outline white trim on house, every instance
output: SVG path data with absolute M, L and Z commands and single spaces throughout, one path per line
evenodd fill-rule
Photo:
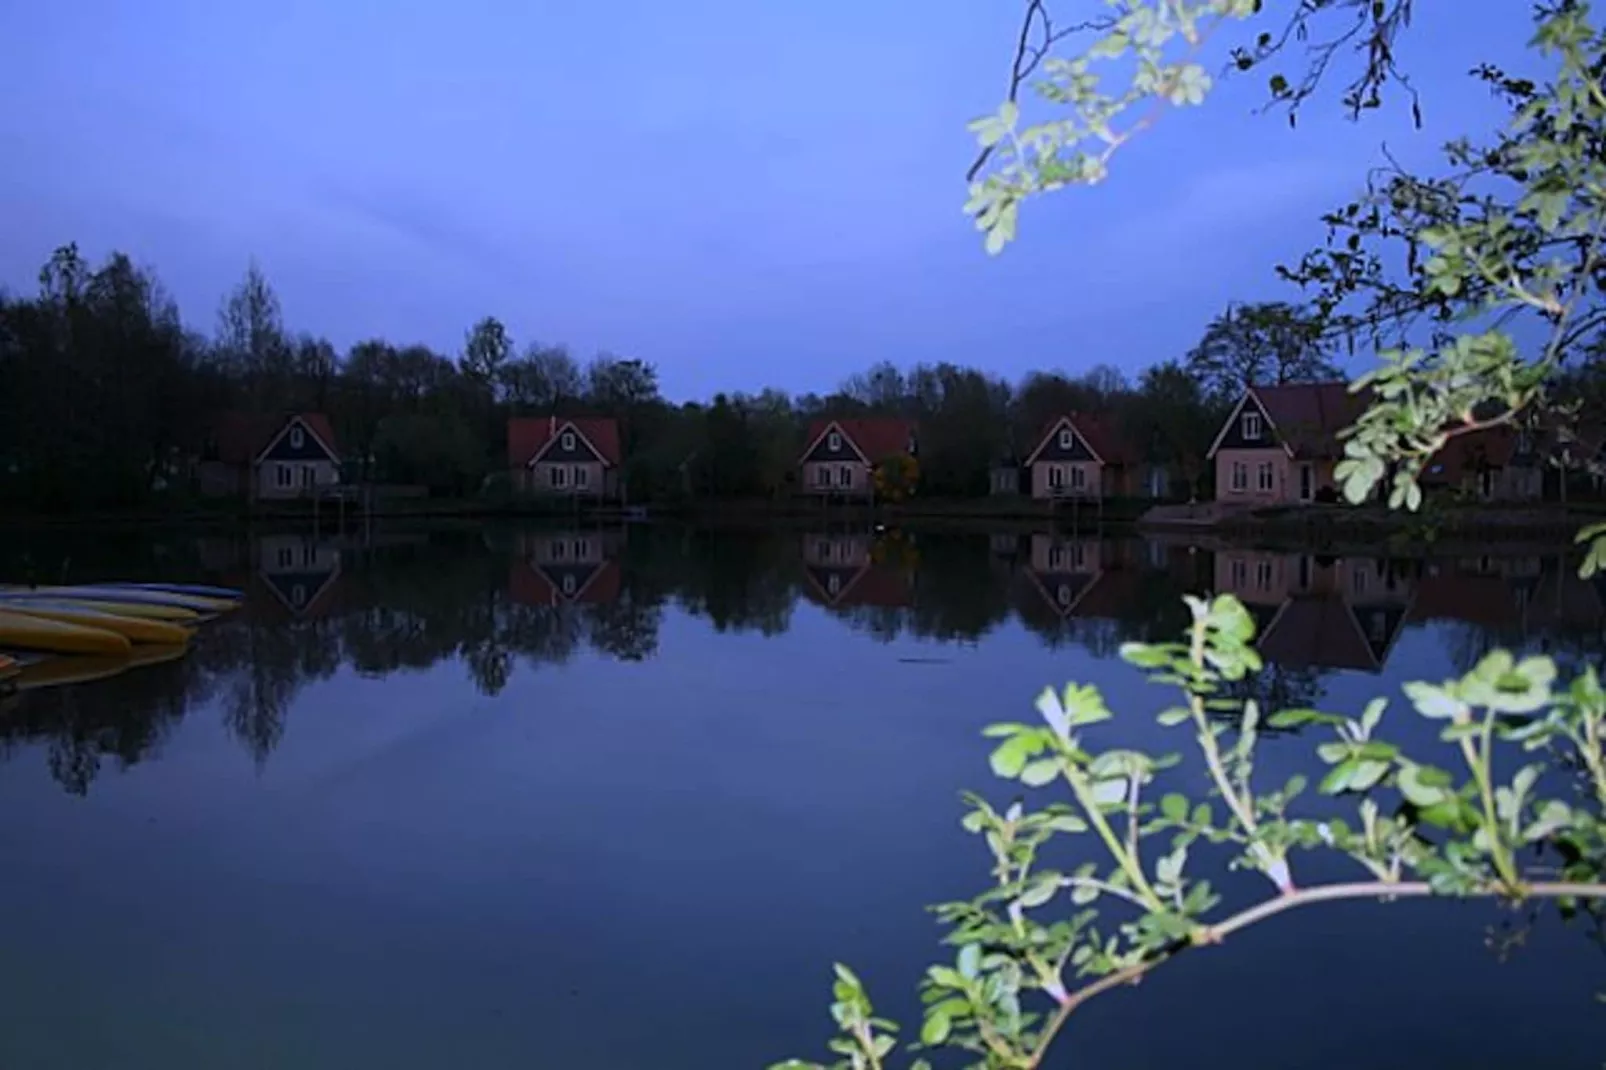
M 323 449 L 329 462 L 339 466 L 341 462 L 340 454 L 335 450 L 315 432 L 307 421 L 301 415 L 295 415 L 288 418 L 283 425 L 256 457 L 253 462 L 253 467 L 261 465 L 267 458 L 268 453 L 288 434 L 292 426 L 300 426 Z
M 866 466 L 872 464 L 857 443 L 836 420 L 830 420 L 822 429 L 819 435 L 807 445 L 801 454 L 799 463 L 839 463 L 837 462 L 810 462 L 808 458 L 814 450 L 833 430 L 841 436 L 842 441 L 846 442 L 853 451 Z
M 1037 446 L 1025 460 L 1024 465 L 1028 468 L 1037 461 L 1038 456 L 1056 436 L 1063 426 L 1067 428 L 1086 446 L 1093 461 L 1101 466 L 1107 464 L 1091 445 L 1090 441 L 1075 425 L 1069 416 L 1060 416 L 1040 440 Z
M 533 468 L 554 445 L 560 442 L 564 433 L 573 433 L 584 443 L 596 459 L 595 463 L 599 463 L 606 467 L 613 467 L 613 465 L 589 438 L 571 421 L 565 421 L 556 428 L 554 432 L 526 464 L 526 468 Z
M 1228 431 L 1242 414 L 1242 408 L 1253 395 L 1257 408 L 1265 423 L 1265 429 L 1271 431 L 1272 437 L 1264 446 L 1254 448 L 1271 448 L 1280 444 L 1289 457 L 1293 457 L 1293 450 L 1283 438 L 1274 421 L 1272 421 L 1263 402 L 1252 387 L 1246 390 L 1222 425 L 1206 455 L 1206 460 L 1213 459 Z

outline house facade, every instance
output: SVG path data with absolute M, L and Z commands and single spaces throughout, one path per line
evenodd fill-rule
M 863 417 L 816 420 L 809 426 L 799 464 L 799 492 L 810 495 L 872 498 L 875 491 L 875 473 L 877 466 L 892 458 L 914 456 L 917 451 L 916 428 L 911 421 L 888 417 Z
M 507 431 L 509 472 L 512 487 L 518 492 L 547 496 L 577 498 L 585 497 L 606 498 L 616 497 L 620 491 L 621 441 L 618 423 L 614 418 L 541 416 L 510 418 Z
M 200 492 L 211 495 L 239 495 L 255 500 L 286 500 L 309 497 L 340 485 L 342 460 L 332 425 L 325 414 L 305 412 L 274 416 L 234 412 L 220 415 L 214 422 L 205 451 L 196 469 Z
M 1029 495 L 1037 500 L 1084 499 L 1131 496 L 1163 497 L 1170 485 L 1161 467 L 1143 463 L 1132 445 L 1109 415 L 1094 413 L 1068 413 L 1051 421 L 1025 462 Z
M 1453 436 L 1425 465 L 1420 478 L 1423 486 L 1445 488 L 1480 500 L 1514 502 L 1539 500 L 1543 495 L 1544 467 L 1539 438 L 1549 441 L 1551 435 L 1537 436 L 1529 430 L 1504 425 Z
M 1271 505 L 1318 501 L 1338 493 L 1333 471 L 1344 455 L 1338 433 L 1353 423 L 1369 403 L 1366 394 L 1352 394 L 1345 382 L 1287 384 L 1249 388 L 1226 419 L 1207 455 L 1215 465 L 1216 500 L 1253 505 Z
M 521 535 L 511 567 L 509 587 L 512 600 L 521 605 L 554 607 L 575 604 L 596 604 L 616 601 L 621 591 L 622 575 L 617 559 L 624 541 L 621 532 L 606 530 L 576 530 L 560 532 L 534 532 Z

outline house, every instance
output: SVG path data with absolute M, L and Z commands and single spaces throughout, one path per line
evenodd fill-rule
M 1338 494 L 1333 472 L 1344 453 L 1338 433 L 1355 422 L 1370 401 L 1368 393 L 1352 394 L 1344 381 L 1250 387 L 1228 416 L 1206 456 L 1215 464 L 1216 500 L 1253 505 L 1268 505 L 1315 501 Z
M 342 573 L 342 556 L 338 543 L 297 534 L 275 534 L 258 537 L 255 549 L 257 577 L 292 619 L 310 619 L 329 614 Z
M 1163 467 L 1143 463 L 1136 449 L 1107 414 L 1069 413 L 1056 418 L 1047 426 L 1025 462 L 1029 492 L 1034 499 L 1091 498 L 1134 496 L 1163 497 L 1170 486 Z
M 1542 497 L 1544 482 L 1544 464 L 1537 436 L 1528 429 L 1502 425 L 1456 435 L 1428 460 L 1419 479 L 1424 486 L 1445 488 L 1488 501 L 1536 501 Z
M 510 572 L 509 589 L 511 599 L 521 605 L 554 607 L 573 604 L 599 604 L 616 601 L 622 588 L 622 575 L 617 559 L 621 538 L 616 532 L 593 531 L 530 532 L 520 537 Z
M 841 608 L 860 606 L 899 608 L 909 606 L 913 596 L 912 578 L 908 570 L 877 558 L 875 539 L 865 534 L 838 535 L 817 533 L 803 535 L 801 548 L 808 593 L 818 602 L 828 607 Z
M 622 452 L 618 421 L 608 417 L 561 417 L 549 416 L 509 418 L 507 429 L 508 457 L 511 485 L 517 491 L 535 494 L 568 497 L 614 497 L 619 493 Z
M 340 485 L 342 460 L 332 425 L 323 413 L 303 412 L 274 416 L 228 411 L 214 421 L 196 473 L 201 493 L 212 495 L 236 495 L 258 500 L 280 500 L 306 497 Z
M 1266 661 L 1293 668 L 1343 669 L 1375 673 L 1381 670 L 1409 618 L 1416 592 L 1416 580 L 1402 568 L 1383 559 L 1235 550 L 1216 554 L 1214 590 L 1237 596 L 1260 625 L 1256 646 Z
M 871 498 L 875 492 L 875 470 L 883 462 L 896 457 L 913 457 L 917 451 L 916 428 L 912 422 L 894 417 L 858 417 L 815 420 L 808 427 L 805 448 L 800 457 L 800 491 L 805 494 Z

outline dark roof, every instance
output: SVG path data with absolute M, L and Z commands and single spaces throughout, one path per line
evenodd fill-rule
M 608 464 L 618 466 L 622 459 L 618 421 L 611 417 L 560 417 L 548 415 L 536 417 L 517 417 L 509 419 L 507 428 L 508 458 L 511 467 L 521 467 L 529 464 L 533 459 L 560 430 L 571 425 L 588 441 Z
M 855 447 L 872 463 L 907 452 L 910 441 L 915 432 L 915 424 L 911 421 L 894 417 L 858 417 L 854 418 L 824 418 L 811 421 L 806 436 L 805 455 L 832 425 L 836 425 Z
M 1337 436 L 1340 431 L 1354 423 L 1371 402 L 1370 390 L 1352 394 L 1346 381 L 1316 383 L 1299 383 L 1251 387 L 1249 393 L 1256 398 L 1283 441 L 1297 456 L 1306 458 L 1342 456 L 1342 447 Z
M 219 413 L 214 420 L 212 432 L 217 451 L 217 460 L 232 465 L 251 465 L 291 420 L 299 418 L 329 449 L 338 455 L 339 447 L 332 424 L 324 413 L 296 412 L 274 415 L 236 411 Z
M 1096 455 L 1106 464 L 1131 464 L 1141 459 L 1140 453 L 1121 429 L 1112 414 L 1073 411 L 1054 418 L 1047 423 L 1028 456 L 1035 456 L 1043 447 L 1062 421 L 1068 421 Z
M 1423 470 L 1424 478 L 1430 482 L 1442 481 L 1457 485 L 1468 475 L 1487 467 L 1504 467 L 1510 463 L 1516 450 L 1519 432 L 1507 424 L 1452 436 L 1428 461 Z

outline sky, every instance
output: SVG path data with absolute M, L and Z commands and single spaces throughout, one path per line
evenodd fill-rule
M 1185 353 L 1227 302 L 1298 298 L 1272 271 L 1323 240 L 1320 213 L 1349 199 L 1387 148 L 1407 163 L 1432 164 L 1446 138 L 1490 130 L 1499 113 L 1466 72 L 1483 59 L 1520 60 L 1528 5 L 1510 0 L 1424 0 L 1400 56 L 1424 97 L 1425 127 L 1414 131 L 1402 98 L 1356 125 L 1343 118 L 1336 81 L 1291 130 L 1279 114 L 1254 114 L 1265 99 L 1263 75 L 1227 79 L 1200 108 L 1171 112 L 1117 157 L 1107 184 L 1063 191 L 1026 207 L 1020 240 L 993 259 L 961 209 L 974 146 L 964 124 L 1000 101 L 1023 0 L 698 0 L 674 5 L 648 0 L 413 0 L 82 0 L 69 4 L 0 1 L 0 287 L 26 294 L 52 249 L 73 240 L 94 260 L 115 249 L 156 270 L 194 328 L 211 332 L 220 303 L 254 258 L 279 293 L 288 327 L 328 337 L 341 349 L 370 336 L 457 353 L 473 320 L 495 314 L 519 343 L 564 343 L 582 360 L 598 350 L 652 361 L 670 398 L 777 387 L 825 392 L 874 362 L 957 361 L 1008 376 L 1109 363 L 1130 373 Z M 1058 0 L 1065 19 L 1095 0 Z

